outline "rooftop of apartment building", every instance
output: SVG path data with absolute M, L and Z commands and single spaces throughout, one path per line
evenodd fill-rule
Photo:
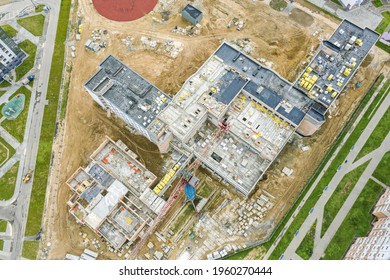
M 100 69 L 86 82 L 85 87 L 94 94 L 102 96 L 106 101 L 111 103 L 126 115 L 130 117 L 143 127 L 147 127 L 166 106 L 170 102 L 171 98 L 140 75 L 110 54 L 100 65 Z
M 127 241 L 134 242 L 143 229 L 151 224 L 165 203 L 163 199 L 155 197 L 147 201 L 142 198 L 152 192 L 150 188 L 155 181 L 157 177 L 136 160 L 133 152 L 127 149 L 122 142 L 113 142 L 110 138 L 106 140 L 92 155 L 90 164 L 85 168 L 79 168 L 66 182 L 74 194 L 68 202 L 71 214 L 76 217 L 78 222 L 85 224 L 109 241 L 113 247 L 119 248 Z
M 349 82 L 373 46 L 379 38 L 380 35 L 368 28 L 361 28 L 345 19 L 327 41 L 323 41 L 312 60 L 300 77 L 296 82 L 295 86 L 301 90 L 311 98 L 327 108 L 330 106 Z
M 6 45 L 16 54 L 21 53 L 19 52 L 23 52 L 22 51 L 19 47 L 14 41 L 11 37 L 9 37 L 7 33 L 0 27 L 0 41 L 4 43 Z

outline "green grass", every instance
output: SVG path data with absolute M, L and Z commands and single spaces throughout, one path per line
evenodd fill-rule
M 244 260 L 247 255 L 248 255 L 251 250 L 249 249 L 250 250 L 245 250 L 232 255 L 227 256 L 222 259 L 224 260 Z
M 322 8 L 315 5 L 307 0 L 303 0 L 305 6 L 312 10 L 317 11 L 319 11 L 323 13 L 323 14 L 328 16 L 336 20 L 336 22 L 341 22 L 342 20 L 342 19 L 328 11 Z
M 372 0 L 372 4 L 376 7 L 380 7 L 383 6 L 383 2 L 382 4 L 381 0 Z
M 43 32 L 43 29 L 45 18 L 46 17 L 40 14 L 38 15 L 37 15 L 20 19 L 17 20 L 17 23 L 23 27 L 28 31 L 35 36 L 42 36 Z
M 361 150 L 358 155 L 358 159 L 364 156 L 377 149 L 382 143 L 389 132 L 390 128 L 390 111 L 388 108 L 385 113 L 382 117 L 378 124 L 373 131 L 369 137 L 367 141 Z
M 382 16 L 384 17 L 380 23 L 378 25 L 375 30 L 377 32 L 380 34 L 383 34 L 385 31 L 390 22 L 390 12 L 388 11 L 384 11 L 386 12 L 382 12 Z
M 269 5 L 275 10 L 278 11 L 284 10 L 287 6 L 287 2 L 283 0 L 271 0 Z
M 387 185 L 390 185 L 390 174 L 389 170 L 390 162 L 390 152 L 387 152 L 383 157 L 375 170 L 373 174 L 374 177 L 383 183 Z
M 272 253 L 269 259 L 279 259 L 293 238 L 295 233 L 301 226 L 307 215 L 322 194 L 324 187 L 328 185 L 329 182 L 335 173 L 338 167 L 342 163 L 352 147 L 368 123 L 367 116 L 373 109 L 379 100 L 378 95 L 372 103 L 367 111 L 338 154 L 329 167 L 319 183 L 314 190 L 290 226 L 285 233 Z M 322 161 L 317 169 L 309 180 L 296 202 L 280 224 L 269 241 L 263 244 L 268 250 L 283 229 L 285 225 L 296 209 L 309 189 L 333 154 L 342 141 L 348 131 L 351 127 L 354 121 L 368 102 L 377 88 L 385 77 L 381 74 L 376 80 L 353 114 L 348 122 L 345 126 L 337 139 Z
M 337 0 L 332 0 L 330 1 L 336 4 L 341 7 L 343 7 L 343 5 Z
M 373 226 L 371 226 L 372 216 L 370 211 L 383 191 L 383 189 L 380 185 L 373 181 L 369 180 L 341 225 L 340 226 L 327 248 L 324 255 L 321 259 L 330 260 L 338 260 L 342 259 L 347 250 L 353 241 L 355 237 L 359 237 L 366 236 Z
M 17 30 L 14 29 L 11 25 L 7 24 L 3 25 L 0 27 L 6 32 L 9 37 L 13 37 L 18 33 Z
M 316 220 L 311 227 L 304 238 L 299 246 L 296 251 L 297 254 L 305 260 L 309 260 L 312 255 L 314 247 L 314 245 L 316 226 L 317 220 Z
M 65 118 L 67 105 L 69 89 L 70 81 L 70 74 L 72 70 L 72 66 L 67 65 L 66 67 L 67 77 L 65 81 L 64 82 L 63 93 L 61 107 L 60 115 L 60 119 L 63 120 Z
M 176 233 L 181 229 L 188 220 L 192 214 L 193 215 L 195 212 L 195 210 L 191 203 L 188 203 L 185 207 L 185 209 L 181 211 L 180 216 L 175 219 L 174 227 L 173 227 L 172 231 Z
M 7 91 L 0 91 L 0 97 L 4 95 Z
M 359 166 L 345 175 L 340 182 L 327 202 L 324 208 L 324 212 L 321 231 L 321 238 L 325 234 L 337 214 L 341 208 L 363 173 L 367 166 L 369 161 Z
M 4 80 L 0 83 L 0 88 L 5 88 L 11 86 L 11 85 L 8 81 Z
M 23 60 L 22 64 L 18 66 L 15 70 L 16 74 L 16 81 L 18 81 L 32 69 L 34 65 L 37 48 L 37 46 L 30 41 L 29 40 L 25 40 L 19 44 L 19 46 L 28 56 Z
M 12 146 L 7 143 L 4 139 L 0 137 L 0 168 L 4 163 L 5 165 L 6 160 L 10 158 L 14 155 L 15 151 Z
M 376 43 L 376 46 L 388 53 L 390 54 L 390 46 L 383 43 L 379 41 Z
M 40 241 L 25 241 L 24 240 L 23 245 L 22 257 L 32 260 L 36 260 L 39 248 Z
M 37 158 L 36 168 L 34 172 L 34 179 L 27 223 L 26 228 L 26 235 L 34 235 L 38 233 L 41 227 L 43 211 L 51 157 L 51 153 L 56 122 L 56 116 L 63 70 L 65 45 L 71 0 L 62 0 L 56 36 L 54 51 L 52 61 L 53 61 L 50 72 L 50 78 L 47 93 L 47 98 L 50 102 L 45 108 Z
M 8 222 L 4 220 L 0 220 L 0 232 L 5 232 L 6 230 L 7 224 Z
M 0 220 L 0 232 L 4 232 L 6 231 L 7 223 L 9 222 L 2 220 Z M 0 240 L 0 250 L 4 249 L 3 248 L 4 241 L 2 240 Z
M 206 198 L 208 198 L 212 192 L 213 190 L 209 185 L 205 184 L 198 190 L 197 189 L 197 194 L 198 194 L 203 197 Z
M 19 165 L 19 163 L 15 163 L 15 164 L 8 172 L 4 174 L 4 176 L 0 178 L 0 200 L 7 200 L 11 198 L 13 196 L 16 183 L 16 179 L 18 171 Z
M 23 94 L 26 96 L 24 108 L 23 110 L 18 117 L 14 120 L 9 120 L 5 119 L 1 124 L 2 127 L 8 131 L 11 135 L 15 137 L 15 139 L 21 143 L 23 142 L 26 125 L 26 123 L 28 115 L 29 105 L 31 96 L 31 92 L 24 86 L 17 90 L 13 96 L 11 96 L 9 100 L 10 100 L 17 94 Z
M 45 5 L 43 4 L 38 4 L 40 5 L 36 6 L 35 11 L 36 12 L 38 13 L 43 11 L 43 9 Z

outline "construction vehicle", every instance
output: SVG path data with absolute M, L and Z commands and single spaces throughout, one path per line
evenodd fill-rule
M 31 175 L 32 177 L 33 170 L 30 169 L 27 173 L 23 178 L 23 183 L 25 183 L 25 184 L 29 182 L 31 179 Z
M 156 218 L 153 223 L 148 229 L 143 238 L 138 242 L 129 255 L 129 259 L 135 259 L 140 248 L 144 245 L 148 238 L 153 232 L 169 210 L 172 205 L 184 188 L 189 182 L 201 164 L 208 152 L 210 147 L 208 144 L 202 151 L 200 155 L 196 159 L 195 161 L 184 170 L 182 172 L 180 180 L 171 194 L 161 211 Z M 230 130 L 231 126 L 228 122 L 227 118 L 226 118 L 218 123 L 219 128 L 214 136 L 210 142 L 210 143 L 214 143 L 220 140 L 223 135 Z
M 31 75 L 22 80 L 22 84 L 25 85 L 29 84 L 29 83 L 35 79 L 35 76 L 33 75 Z

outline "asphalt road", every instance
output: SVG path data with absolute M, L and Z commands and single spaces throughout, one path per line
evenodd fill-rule
M 329 184 L 327 189 L 319 199 L 315 205 L 313 211 L 309 214 L 297 233 L 283 254 L 283 259 L 301 259 L 295 252 L 315 221 L 317 220 L 316 232 L 315 237 L 313 254 L 311 259 L 318 259 L 322 256 L 331 240 L 337 231 L 346 216 L 369 179 L 385 153 L 390 150 L 390 134 L 388 134 L 380 147 L 374 151 L 355 162 L 354 161 L 374 129 L 381 119 L 390 105 L 390 95 L 387 95 L 378 109 L 372 117 L 369 123 L 345 159 L 347 160 L 335 174 Z M 322 238 L 320 236 L 324 207 L 341 180 L 345 175 L 368 160 L 370 160 L 370 162 L 351 192 L 347 199 Z M 335 152 L 313 185 L 296 211 L 292 216 L 286 225 L 285 230 L 289 227 L 301 208 L 321 179 L 332 161 L 338 153 L 344 142 L 349 137 L 345 137 L 343 142 Z M 267 253 L 264 259 L 267 259 L 276 247 L 282 236 L 280 236 Z M 354 124 L 353 128 L 355 127 L 371 103 L 370 101 Z M 378 92 L 382 85 L 376 90 Z M 371 100 L 374 100 L 375 94 Z M 352 132 L 351 130 L 348 135 Z
M 34 170 L 35 168 L 41 130 L 44 109 L 46 102 L 46 94 L 48 86 L 51 65 L 54 48 L 57 27 L 60 7 L 60 0 L 44 0 L 39 2 L 47 5 L 51 8 L 49 13 L 47 14 L 48 20 L 45 24 L 44 36 L 40 37 L 39 44 L 45 48 L 38 48 L 37 59 L 35 63 L 35 67 L 40 66 L 40 70 L 36 72 L 36 77 L 32 91 L 32 97 L 33 102 L 30 102 L 29 112 L 26 127 L 26 132 L 24 140 L 25 148 L 24 156 L 21 159 L 15 191 L 16 195 L 9 201 L 1 202 L 0 207 L 0 219 L 4 219 L 10 221 L 12 225 L 12 251 L 9 253 L 0 251 L 0 259 L 20 259 L 22 252 L 25 231 L 32 187 L 33 179 L 27 184 L 22 184 L 22 178 L 30 169 Z

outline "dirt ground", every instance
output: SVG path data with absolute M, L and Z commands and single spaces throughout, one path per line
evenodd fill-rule
M 141 136 L 133 135 L 125 129 L 123 123 L 114 117 L 108 118 L 106 114 L 92 99 L 83 87 L 84 83 L 98 68 L 98 64 L 109 54 L 113 54 L 168 94 L 173 95 L 177 92 L 184 82 L 216 49 L 223 40 L 233 41 L 249 38 L 253 47 L 252 57 L 272 63 L 274 70 L 291 81 L 294 80 L 317 46 L 320 38 L 328 37 L 333 31 L 336 25 L 328 20 L 321 20 L 319 15 L 298 16 L 305 11 L 304 6 L 290 16 L 284 13 L 275 11 L 262 2 L 232 0 L 192 1 L 205 12 L 200 34 L 192 37 L 170 32 L 174 26 L 185 27 L 189 25 L 181 18 L 179 11 L 187 1 L 161 1 L 152 13 L 139 20 L 127 23 L 110 21 L 97 14 L 89 0 L 79 0 L 77 13 L 83 20 L 83 29 L 81 41 L 75 41 L 76 50 L 76 58 L 70 60 L 73 66 L 69 90 L 67 113 L 56 142 L 54 162 L 47 198 L 45 217 L 44 245 L 50 241 L 52 245 L 47 258 L 52 259 L 63 258 L 66 253 L 80 253 L 84 248 L 80 235 L 80 227 L 69 214 L 66 203 L 70 196 L 70 192 L 65 182 L 76 169 L 89 161 L 89 155 L 103 142 L 105 134 L 115 140 L 119 138 L 140 156 L 140 161 L 160 178 L 164 157 L 158 153 L 157 147 Z M 339 132 L 350 113 L 361 98 L 378 70 L 367 69 L 360 70 L 359 75 L 365 79 L 362 88 L 356 91 L 351 90 L 340 98 L 339 117 L 332 118 L 314 137 L 302 140 L 311 146 L 311 150 L 303 154 L 296 146 L 298 140 L 287 147 L 268 173 L 268 179 L 260 183 L 260 189 L 264 189 L 277 198 L 278 202 L 275 206 L 272 220 L 277 221 L 284 215 L 325 153 L 327 149 Z M 160 40 L 171 39 L 183 43 L 183 50 L 176 59 L 157 54 L 151 50 L 135 49 L 130 52 L 121 40 L 130 36 L 136 41 L 145 36 Z M 110 37 L 107 48 L 97 53 L 88 52 L 84 48 L 85 43 L 94 29 L 106 29 Z M 239 18 L 245 22 L 244 28 L 238 32 L 234 26 L 229 29 L 226 25 L 234 18 Z M 280 171 L 285 165 L 295 170 L 292 177 L 280 177 Z M 170 19 L 161 25 L 161 17 L 168 15 Z M 105 254 L 103 258 L 115 258 L 115 255 Z M 314 31 L 319 31 L 316 37 L 312 36 Z M 89 232 L 87 228 L 83 226 L 82 231 Z

